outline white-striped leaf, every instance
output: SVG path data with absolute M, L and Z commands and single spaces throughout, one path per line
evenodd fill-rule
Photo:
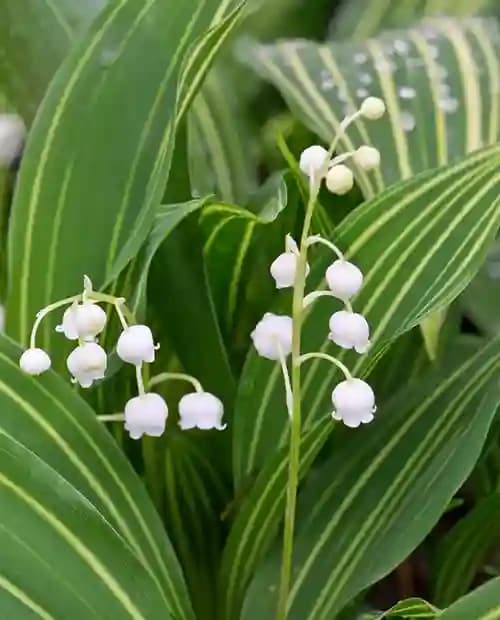
M 363 43 L 321 44 L 304 41 L 284 41 L 269 45 L 248 44 L 245 58 L 263 78 L 271 82 L 279 89 L 294 113 L 324 141 L 330 143 L 346 113 L 356 108 L 368 94 L 383 97 L 387 106 L 387 116 L 375 123 L 360 119 L 339 142 L 340 151 L 349 151 L 363 143 L 373 144 L 382 151 L 381 171 L 371 175 L 361 170 L 355 170 L 356 178 L 365 196 L 371 196 L 385 186 L 423 170 L 444 164 L 474 150 L 497 141 L 500 129 L 500 73 L 499 50 L 500 38 L 497 23 L 493 20 L 475 18 L 468 20 L 437 19 L 420 27 L 387 33 Z
M 0 558 L 0 616 L 5 619 L 30 620 L 37 618 L 44 620 L 55 620 L 63 618 L 112 618 L 127 620 L 154 620 L 158 618 L 174 618 L 174 613 L 158 582 L 141 562 L 129 544 L 84 495 L 31 451 L 21 445 L 2 429 L 0 435 L 0 543 L 2 550 Z
M 500 340 L 496 339 L 471 358 L 458 363 L 450 370 L 434 373 L 409 390 L 405 388 L 380 412 L 376 423 L 357 432 L 344 428 L 335 434 L 331 456 L 314 471 L 299 499 L 299 515 L 294 551 L 293 579 L 288 601 L 290 620 L 328 620 L 336 615 L 354 596 L 392 570 L 417 546 L 446 509 L 450 500 L 471 471 L 480 453 L 499 402 L 498 377 L 500 366 Z M 242 618 L 270 620 L 274 617 L 276 598 L 273 592 L 279 581 L 280 549 L 276 548 L 259 570 L 247 594 Z
M 500 577 L 491 580 L 464 597 L 448 608 L 439 616 L 440 620 L 500 620 Z
M 448 0 L 428 0 L 424 3 L 420 0 L 408 0 L 395 4 L 389 0 L 372 0 L 368 3 L 364 0 L 344 0 L 340 8 L 336 13 L 332 21 L 331 33 L 333 41 L 341 38 L 363 40 L 374 35 L 383 28 L 391 28 L 409 25 L 426 16 L 454 16 L 469 17 L 484 13 L 489 15 L 497 5 L 495 0 L 468 0 L 464 1 Z
M 434 618 L 439 614 L 439 610 L 425 600 L 418 598 L 410 598 L 399 602 L 395 605 L 385 612 L 380 613 L 376 612 L 363 615 L 359 620 L 384 620 L 387 618 L 410 619 L 419 618 L 420 620 L 424 620 Z
M 433 599 L 439 606 L 448 606 L 461 596 L 466 594 L 486 558 L 489 551 L 495 549 L 500 541 L 500 494 L 495 494 L 482 500 L 462 519 L 451 530 L 443 539 L 436 550 L 436 573 Z
M 20 341 L 25 343 L 32 318 L 39 308 L 79 287 L 82 273 L 90 274 L 97 287 L 116 274 L 138 250 L 151 226 L 153 213 L 160 201 L 168 173 L 176 122 L 194 95 L 215 54 L 237 19 L 241 4 L 235 0 L 200 0 L 189 6 L 157 0 L 117 0 L 101 13 L 85 37 L 79 41 L 58 72 L 44 100 L 29 139 L 14 201 L 9 240 L 9 268 L 11 293 L 8 304 L 8 331 Z M 47 345 L 52 340 L 49 320 L 40 341 Z
M 41 377 L 34 378 L 24 375 L 18 367 L 19 349 L 4 338 L 0 340 L 0 431 L 8 435 L 34 453 L 92 503 L 110 525 L 123 539 L 136 557 L 153 577 L 163 592 L 165 597 L 180 620 L 189 620 L 192 616 L 186 590 L 176 558 L 159 519 L 143 486 L 112 438 L 89 407 L 71 388 L 67 382 L 51 372 Z
M 388 341 L 419 323 L 429 313 L 447 304 L 461 292 L 478 269 L 498 228 L 500 202 L 498 198 L 500 147 L 491 147 L 466 158 L 460 163 L 420 175 L 409 181 L 397 185 L 357 208 L 342 223 L 336 231 L 335 241 L 365 272 L 365 284 L 355 303 L 355 308 L 366 316 L 372 328 L 373 347 L 369 355 L 361 357 L 351 354 L 339 354 L 357 374 L 366 374 Z M 237 402 L 234 438 L 234 455 L 235 475 L 238 483 L 260 467 L 286 438 L 287 420 L 282 382 L 279 367 L 250 353 L 241 380 Z M 335 371 L 316 361 L 304 370 L 304 419 L 306 428 L 328 411 L 331 391 L 336 379 Z M 329 299 L 318 301 L 306 317 L 304 328 L 304 351 L 328 350 L 334 346 L 327 339 L 328 318 L 337 305 Z M 330 253 L 319 250 L 308 283 L 308 289 L 324 288 L 323 275 L 326 267 L 332 259 Z M 289 312 L 289 306 L 279 302 L 274 310 Z

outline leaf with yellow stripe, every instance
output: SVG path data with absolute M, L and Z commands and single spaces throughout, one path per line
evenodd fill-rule
M 3 337 L 0 341 L 0 433 L 8 435 L 42 460 L 94 506 L 108 524 L 125 542 L 133 554 L 150 575 L 179 620 L 192 620 L 192 611 L 183 578 L 174 552 L 144 487 L 109 433 L 97 419 L 94 412 L 71 388 L 68 383 L 52 372 L 40 377 L 33 378 L 23 374 L 18 367 L 19 349 Z M 21 528 L 19 535 L 24 536 Z M 0 469 L 4 471 L 2 462 Z
M 91 503 L 59 474 L 34 454 L 1 430 L 0 435 L 0 500 L 2 507 L 0 518 L 0 614 L 3 618 L 56 620 L 69 617 L 79 618 L 90 617 L 113 618 L 127 620 L 153 620 L 159 617 L 173 618 L 172 608 L 152 575 L 140 561 L 128 543 Z
M 426 169 L 446 164 L 474 150 L 497 141 L 500 130 L 500 89 L 499 34 L 497 21 L 480 18 L 463 20 L 442 18 L 429 21 L 406 30 L 391 31 L 361 43 L 352 42 L 319 44 L 307 41 L 286 40 L 270 45 L 249 44 L 246 48 L 246 60 L 260 75 L 278 88 L 295 114 L 326 143 L 330 143 L 343 117 L 357 108 L 367 95 L 382 97 L 388 109 L 384 119 L 372 123 L 360 118 L 339 142 L 339 151 L 350 151 L 362 144 L 372 144 L 382 151 L 381 169 L 374 174 L 355 169 L 355 176 L 365 196 L 369 197 L 384 187 Z
M 496 493 L 483 499 L 464 517 L 458 522 L 442 540 L 436 550 L 434 594 L 433 599 L 438 604 L 442 606 L 449 605 L 467 592 L 481 568 L 482 563 L 486 560 L 489 552 L 497 547 L 500 541 L 500 494 Z
M 440 620 L 500 620 L 500 577 L 491 580 L 459 600 L 447 609 L 439 616 Z
M 288 600 L 289 620 L 330 620 L 361 591 L 390 572 L 417 546 L 438 520 L 456 491 L 468 476 L 479 456 L 500 399 L 498 388 L 498 374 L 500 367 L 500 340 L 496 339 L 471 358 L 455 364 L 454 368 L 432 374 L 410 389 L 403 388 L 379 414 L 375 423 L 356 432 L 344 427 L 335 433 L 332 455 L 316 469 L 299 498 L 299 513 L 294 552 L 293 580 Z M 274 618 L 276 598 L 273 592 L 279 580 L 280 549 L 276 548 L 259 569 L 246 597 L 242 619 L 259 618 L 266 620 Z
M 352 353 L 340 352 L 340 358 L 347 362 L 355 374 L 367 374 L 389 341 L 421 322 L 424 317 L 452 301 L 465 287 L 479 268 L 498 228 L 500 211 L 498 192 L 500 185 L 500 146 L 483 149 L 453 165 L 421 174 L 410 181 L 397 184 L 354 210 L 336 230 L 334 240 L 365 273 L 365 284 L 355 303 L 356 310 L 366 316 L 371 327 L 373 347 L 368 355 L 360 357 Z M 234 466 L 237 483 L 260 468 L 266 460 L 287 438 L 287 420 L 280 367 L 250 353 L 239 385 L 234 433 Z M 330 409 L 330 395 L 337 373 L 316 360 L 303 370 L 304 423 L 307 428 Z M 332 350 L 336 347 L 327 339 L 329 315 L 340 306 L 335 301 L 317 300 L 305 319 L 303 337 L 303 351 Z M 324 273 L 332 258 L 331 253 L 317 249 L 308 281 L 308 290 L 325 289 Z M 290 312 L 289 304 L 278 301 L 274 309 L 278 312 Z
M 39 308 L 79 287 L 82 273 L 90 275 L 98 287 L 119 271 L 138 250 L 152 224 L 153 213 L 160 202 L 168 174 L 176 122 L 189 104 L 219 47 L 237 20 L 241 4 L 235 0 L 197 0 L 189 5 L 162 0 L 117 0 L 104 9 L 61 66 L 43 102 L 29 138 L 15 197 L 9 236 L 10 295 L 7 306 L 8 332 L 22 343 L 26 342 L 30 322 Z M 49 322 L 40 337 L 43 345 L 54 344 Z

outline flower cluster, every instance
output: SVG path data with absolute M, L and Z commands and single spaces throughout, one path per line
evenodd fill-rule
M 25 373 L 36 376 L 46 372 L 51 366 L 51 360 L 47 352 L 36 346 L 36 333 L 43 318 L 56 309 L 66 306 L 61 323 L 55 330 L 64 335 L 67 339 L 78 343 L 67 357 L 66 365 L 73 382 L 84 388 L 90 388 L 95 382 L 104 378 L 107 366 L 107 353 L 99 343 L 98 338 L 106 327 L 109 318 L 99 303 L 110 303 L 116 311 L 122 328 L 116 344 L 116 352 L 121 361 L 135 366 L 138 391 L 138 396 L 131 398 L 125 405 L 124 414 L 101 417 L 110 420 L 123 420 L 125 428 L 132 439 L 138 439 L 144 435 L 158 437 L 164 433 L 168 414 L 168 407 L 163 397 L 156 393 L 146 391 L 143 378 L 143 365 L 154 363 L 155 353 L 159 346 L 155 344 L 151 330 L 147 325 L 131 324 L 132 315 L 126 306 L 124 299 L 94 291 L 90 279 L 85 276 L 83 293 L 51 304 L 38 313 L 31 333 L 30 346 L 21 356 L 19 362 L 21 368 Z M 222 402 L 215 396 L 205 391 L 197 380 L 189 375 L 178 373 L 161 373 L 149 381 L 149 388 L 167 379 L 179 379 L 189 381 L 196 390 L 182 397 L 179 403 L 179 427 L 184 430 L 196 428 L 206 430 L 213 428 L 223 430 L 222 418 L 224 411 Z
M 309 235 L 308 227 L 311 219 L 306 212 L 306 221 L 300 245 L 288 234 L 285 241 L 285 251 L 274 260 L 270 268 L 270 272 L 278 289 L 293 287 L 295 294 L 299 289 L 301 296 L 300 313 L 318 298 L 324 296 L 334 297 L 344 303 L 344 309 L 333 313 L 329 321 L 329 339 L 341 348 L 364 354 L 370 348 L 370 330 L 366 318 L 352 309 L 351 300 L 363 287 L 363 274 L 359 267 L 347 260 L 343 253 L 330 241 L 318 235 Z M 352 376 L 349 370 L 339 359 L 321 352 L 303 354 L 293 350 L 294 330 L 300 330 L 301 318 L 294 310 L 294 317 L 266 313 L 251 334 L 255 349 L 259 355 L 268 359 L 281 361 L 285 382 L 289 414 L 294 415 L 289 404 L 294 401 L 285 359 L 292 354 L 292 364 L 300 364 L 311 358 L 326 359 L 341 369 L 346 378 L 332 390 L 333 418 L 341 421 L 347 426 L 354 428 L 372 421 L 376 410 L 374 392 L 366 382 Z M 300 158 L 300 170 L 309 177 L 312 198 L 310 202 L 311 215 L 320 185 L 324 179 L 327 190 L 339 195 L 345 194 L 353 187 L 354 179 L 353 172 L 343 163 L 350 159 L 360 168 L 366 171 L 375 169 L 380 163 L 380 152 L 372 146 L 363 145 L 355 151 L 332 157 L 339 135 L 328 150 L 317 144 L 305 149 Z M 310 270 L 307 260 L 308 248 L 316 244 L 326 245 L 337 257 L 326 269 L 325 278 L 328 289 L 313 292 L 303 297 L 304 281 Z M 374 121 L 384 114 L 385 106 L 382 100 L 369 96 L 362 104 L 359 110 L 342 122 L 341 133 L 359 116 Z

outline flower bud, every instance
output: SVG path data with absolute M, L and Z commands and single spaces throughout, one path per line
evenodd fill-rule
M 67 359 L 67 368 L 76 381 L 84 388 L 90 387 L 95 380 L 104 378 L 107 364 L 107 358 L 106 353 L 102 347 L 96 343 L 92 342 L 87 342 L 75 348 L 70 354 Z
M 226 424 L 222 424 L 222 417 L 224 412 L 223 403 L 215 396 L 207 392 L 194 392 L 186 395 L 182 397 L 179 403 L 179 412 L 180 416 L 179 425 L 181 429 L 185 430 L 194 428 L 198 428 L 204 430 L 213 429 L 222 430 L 226 428 Z
M 0 114 L 0 165 L 9 166 L 21 153 L 24 141 L 26 130 L 23 120 L 17 114 Z
M 150 328 L 145 325 L 134 325 L 127 328 L 120 334 L 117 345 L 117 355 L 124 361 L 135 365 L 139 365 L 144 362 L 151 363 L 155 360 L 155 346 Z
M 375 403 L 375 396 L 373 391 L 369 384 L 357 378 L 352 378 L 339 383 L 332 392 L 332 401 L 334 408 L 332 415 L 334 419 L 342 421 L 348 427 L 355 428 L 362 424 L 366 424 L 372 421 L 376 410 Z
M 367 145 L 363 145 L 356 150 L 353 157 L 355 163 L 362 169 L 366 171 L 372 170 L 376 168 L 380 165 L 380 160 L 381 160 L 379 151 L 375 148 Z
M 255 347 L 259 355 L 268 359 L 275 360 L 280 359 L 280 349 L 283 356 L 287 356 L 291 353 L 292 345 L 292 317 L 276 315 L 271 313 L 266 313 L 257 325 L 251 335 Z
M 385 112 L 385 104 L 383 100 L 376 97 L 370 96 L 365 99 L 362 103 L 360 110 L 362 115 L 366 118 L 370 120 L 377 120 L 383 116 Z
M 352 189 L 354 182 L 352 171 L 346 166 L 341 164 L 332 167 L 328 172 L 326 178 L 326 185 L 329 191 L 338 195 L 343 195 Z
M 130 399 L 126 404 L 124 413 L 125 417 L 125 428 L 132 439 L 139 439 L 144 435 L 148 435 L 154 437 L 159 437 L 164 433 L 168 414 L 168 408 L 164 399 L 159 395 L 155 393 L 147 393 Z
M 55 328 L 56 332 L 63 333 L 66 338 L 70 340 L 77 340 L 79 337 L 78 331 L 76 325 L 76 310 L 77 304 L 73 304 L 64 311 L 62 323 Z
M 32 375 L 39 375 L 47 371 L 51 366 L 51 360 L 48 354 L 42 348 L 29 348 L 21 356 L 19 362 L 20 368 L 26 373 Z
M 320 145 L 314 145 L 305 149 L 301 154 L 299 164 L 301 171 L 310 177 L 319 172 L 325 163 L 328 156 L 328 151 Z
M 105 327 L 107 318 L 106 313 L 98 304 L 86 301 L 81 304 L 76 305 L 74 309 L 74 323 L 79 337 L 84 340 L 93 340 Z
M 361 354 L 366 352 L 370 346 L 369 335 L 369 326 L 365 318 L 360 314 L 344 310 L 334 313 L 331 317 L 329 323 L 330 330 L 329 339 L 339 346 L 346 349 L 354 349 Z
M 276 288 L 280 289 L 283 288 L 292 287 L 295 282 L 298 258 L 297 254 L 290 252 L 286 252 L 279 255 L 273 262 L 270 268 L 270 272 L 276 283 Z M 306 277 L 310 270 L 309 265 L 306 265 Z
M 360 269 L 355 265 L 345 260 L 337 260 L 329 266 L 326 272 L 326 278 L 328 286 L 335 297 L 342 300 L 348 300 L 356 294 L 361 289 L 363 282 L 363 275 Z

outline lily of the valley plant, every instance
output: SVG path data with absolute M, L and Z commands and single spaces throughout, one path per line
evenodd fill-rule
M 300 158 L 300 168 L 309 180 L 309 198 L 306 206 L 301 237 L 299 244 L 288 234 L 285 241 L 285 252 L 276 258 L 269 268 L 277 289 L 293 287 L 292 316 L 282 316 L 266 313 L 251 335 L 258 355 L 280 363 L 284 380 L 288 413 L 290 420 L 288 485 L 284 528 L 280 586 L 276 620 L 285 620 L 288 612 L 287 602 L 291 579 L 296 503 L 299 475 L 301 428 L 301 368 L 304 363 L 317 357 L 339 367 L 346 379 L 333 388 L 331 398 L 333 407 L 332 418 L 352 428 L 372 422 L 376 411 L 374 392 L 368 383 L 353 376 L 347 367 L 335 356 L 322 352 L 303 352 L 301 344 L 302 325 L 307 308 L 319 297 L 330 296 L 343 301 L 345 309 L 332 314 L 329 321 L 329 339 L 343 349 L 352 349 L 363 355 L 370 347 L 370 329 L 365 317 L 353 310 L 352 299 L 363 286 L 363 274 L 357 266 L 346 259 L 342 251 L 330 241 L 320 236 L 310 234 L 312 219 L 322 181 L 333 194 L 342 195 L 352 189 L 354 181 L 352 170 L 345 164 L 350 160 L 365 171 L 374 170 L 380 163 L 380 152 L 372 146 L 362 145 L 355 151 L 333 157 L 339 139 L 353 121 L 360 117 L 375 121 L 384 115 L 385 105 L 381 98 L 367 97 L 356 112 L 346 117 L 328 150 L 317 144 L 305 149 Z M 308 254 L 310 247 L 320 243 L 329 248 L 336 258 L 327 269 L 325 274 L 328 290 L 306 293 L 306 279 L 309 273 Z M 286 362 L 290 358 L 291 374 Z

